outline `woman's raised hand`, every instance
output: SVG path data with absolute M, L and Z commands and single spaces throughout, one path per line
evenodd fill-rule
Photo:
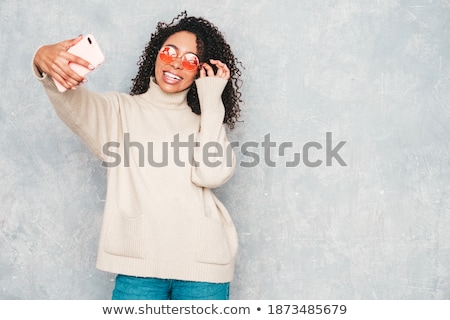
M 218 77 L 223 78 L 227 80 L 230 79 L 230 71 L 227 66 L 227 65 L 222 62 L 219 60 L 215 60 L 211 59 L 209 62 L 217 67 L 217 71 L 215 74 L 211 65 L 207 64 L 208 63 L 203 63 L 200 70 L 200 77 Z
M 40 71 L 49 75 L 54 79 L 61 83 L 66 89 L 71 89 L 86 81 L 85 78 L 79 75 L 69 67 L 69 63 L 75 63 L 92 70 L 95 69 L 89 62 L 79 57 L 68 52 L 67 50 L 81 40 L 82 36 L 81 35 L 76 38 L 49 45 L 45 45 L 38 49 L 34 59 L 34 63 Z

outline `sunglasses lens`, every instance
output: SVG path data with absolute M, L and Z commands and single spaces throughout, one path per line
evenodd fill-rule
M 197 56 L 189 53 L 184 56 L 183 57 L 182 62 L 183 68 L 189 71 L 193 71 L 199 68 L 199 60 Z
M 175 49 L 171 47 L 164 47 L 160 50 L 159 57 L 163 63 L 164 62 L 166 64 L 172 63 L 176 57 L 177 56 L 176 53 Z

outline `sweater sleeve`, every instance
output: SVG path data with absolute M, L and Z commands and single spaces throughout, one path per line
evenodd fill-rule
M 197 148 L 195 148 L 194 157 L 195 164 L 192 169 L 192 182 L 198 186 L 210 188 L 218 187 L 230 179 L 233 174 L 235 167 L 235 155 L 227 138 L 225 126 L 223 122 L 225 110 L 221 97 L 223 90 L 227 84 L 227 80 L 219 78 L 205 77 L 196 80 L 196 84 L 200 103 L 201 111 L 200 130 L 197 139 Z
M 58 116 L 74 133 L 78 135 L 96 156 L 104 161 L 103 145 L 112 139 L 117 136 L 117 132 L 119 117 L 119 109 L 118 94 L 114 93 L 104 94 L 99 94 L 91 92 L 80 86 L 75 90 L 68 90 L 63 93 L 58 91 L 51 77 L 45 74 L 41 74 L 33 63 L 33 73 L 42 83 L 49 98 Z

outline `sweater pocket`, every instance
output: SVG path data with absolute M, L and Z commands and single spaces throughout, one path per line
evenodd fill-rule
M 199 219 L 198 227 L 196 257 L 197 262 L 224 265 L 234 262 L 233 261 L 237 251 L 237 234 L 233 225 L 228 225 L 214 219 L 207 217 L 203 217 Z
M 118 207 L 114 207 L 106 234 L 104 245 L 104 250 L 110 254 L 123 257 L 136 258 L 144 258 L 144 242 L 142 220 L 144 215 L 140 214 L 133 218 L 126 216 L 124 212 Z

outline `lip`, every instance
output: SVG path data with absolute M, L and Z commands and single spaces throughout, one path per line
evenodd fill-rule
M 174 72 L 168 71 L 163 71 L 162 74 L 163 81 L 168 84 L 176 84 L 180 83 L 183 79 L 184 78 Z

